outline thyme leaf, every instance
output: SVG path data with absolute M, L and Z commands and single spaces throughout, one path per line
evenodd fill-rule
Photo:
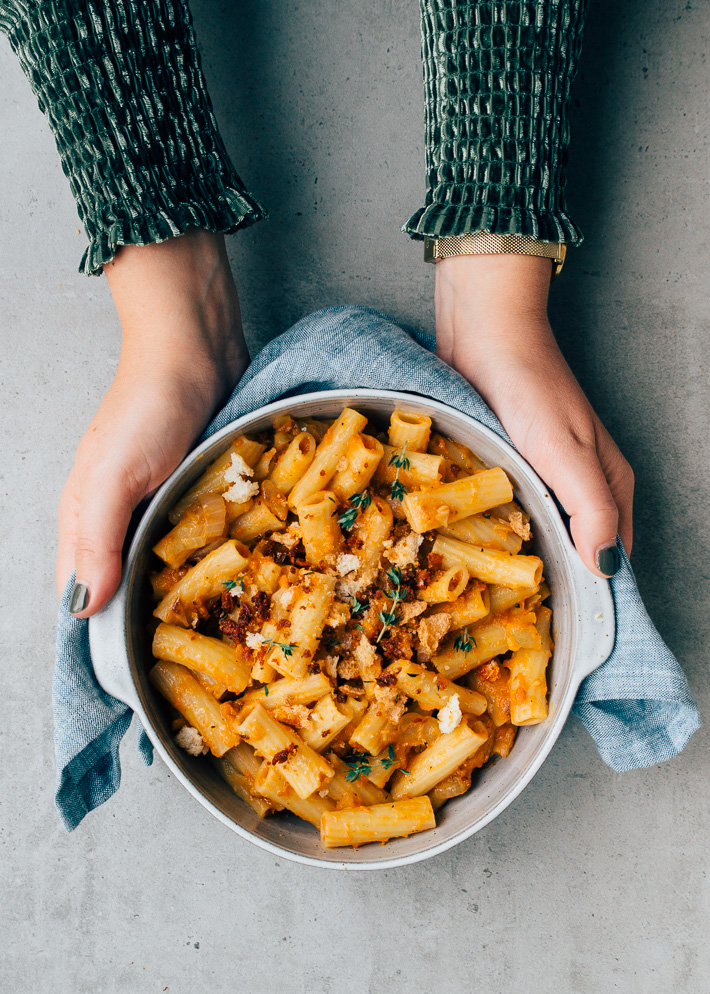
M 469 635 L 467 627 L 464 631 L 462 635 L 458 635 L 454 641 L 454 647 L 455 651 L 460 651 L 467 655 L 470 650 L 477 645 L 476 641 L 473 637 Z
M 272 639 L 266 639 L 262 642 L 262 646 L 276 648 L 280 649 L 285 657 L 288 658 L 292 655 L 294 650 L 297 646 L 295 643 L 279 642 Z

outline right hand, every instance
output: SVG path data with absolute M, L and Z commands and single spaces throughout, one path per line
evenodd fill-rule
M 80 584 L 88 593 L 85 606 L 71 611 L 76 617 L 88 618 L 107 603 L 120 582 L 122 548 L 131 514 L 140 501 L 157 488 L 178 465 L 221 402 L 227 397 L 247 366 L 248 355 L 243 338 L 238 300 L 222 236 L 196 230 L 157 245 L 122 247 L 105 270 L 124 331 L 122 350 L 116 377 L 81 441 L 60 500 L 57 581 L 60 595 L 72 573 L 76 571 L 75 593 Z
M 453 257 L 436 263 L 436 312 L 437 354 L 467 378 L 491 407 L 520 452 L 554 492 L 570 518 L 570 530 L 579 555 L 591 571 L 602 576 L 613 575 L 621 564 L 616 545 L 617 531 L 627 553 L 631 553 L 634 476 L 629 465 L 592 408 L 559 349 L 547 317 L 547 298 L 550 281 L 550 261 L 524 255 Z

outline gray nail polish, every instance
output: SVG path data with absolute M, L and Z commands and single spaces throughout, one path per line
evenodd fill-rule
M 87 607 L 89 599 L 89 590 L 87 586 L 81 583 L 75 583 L 71 597 L 69 609 L 70 613 L 74 614 L 82 611 Z
M 610 577 L 616 574 L 619 569 L 621 564 L 620 557 L 616 544 L 598 549 L 596 555 L 596 566 L 605 576 Z

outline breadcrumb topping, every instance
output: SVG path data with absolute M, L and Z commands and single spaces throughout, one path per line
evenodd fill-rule
M 360 564 L 359 556 L 349 553 L 344 553 L 339 555 L 336 561 L 335 566 L 337 573 L 342 577 L 356 570 Z
M 175 737 L 176 744 L 191 755 L 196 756 L 202 755 L 208 751 L 207 747 L 199 731 L 189 725 L 185 725 L 177 733 Z
M 249 480 L 254 471 L 239 454 L 232 453 L 230 466 L 224 473 L 225 480 L 233 485 L 223 493 L 223 499 L 236 503 L 243 503 L 259 493 L 259 484 Z
M 459 694 L 453 694 L 444 707 L 438 711 L 437 719 L 440 731 L 445 734 L 453 731 L 460 723 L 462 719 L 462 714 L 459 701 Z
M 246 634 L 245 640 L 247 647 L 253 650 L 258 650 L 265 640 L 265 637 L 260 633 L 250 633 L 252 632 Z
M 397 542 L 391 549 L 387 549 L 384 553 L 385 558 L 402 569 L 417 562 L 419 548 L 423 540 L 423 536 L 410 530 L 406 535 Z
M 449 614 L 439 613 L 421 619 L 418 626 L 419 646 L 416 659 L 420 662 L 426 662 L 430 660 L 436 651 L 441 640 L 450 628 L 451 620 Z

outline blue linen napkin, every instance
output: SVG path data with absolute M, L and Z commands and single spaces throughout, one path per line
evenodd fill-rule
M 297 395 L 317 390 L 362 387 L 406 390 L 439 400 L 469 415 L 510 441 L 500 423 L 469 384 L 434 355 L 434 338 L 425 334 L 403 330 L 384 314 L 365 307 L 343 306 L 324 309 L 305 317 L 258 352 L 227 403 L 205 430 L 203 439 L 245 414 L 286 395 Z M 573 709 L 590 733 L 604 762 L 618 772 L 651 766 L 680 752 L 699 725 L 699 715 L 681 668 L 655 628 L 643 606 L 628 560 L 619 544 L 623 564 L 611 582 L 617 625 L 615 644 L 609 659 L 582 683 Z M 90 657 L 86 621 L 77 620 L 67 613 L 73 578 L 64 594 L 59 613 L 53 695 L 57 773 L 56 805 L 65 827 L 71 832 L 86 814 L 111 797 L 120 784 L 119 744 L 131 721 L 131 710 L 105 693 L 96 683 Z M 152 746 L 138 723 L 138 746 L 146 764 L 152 763 Z

